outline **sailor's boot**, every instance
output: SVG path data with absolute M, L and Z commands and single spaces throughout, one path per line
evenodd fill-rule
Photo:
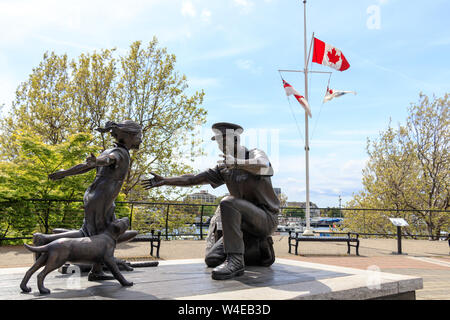
M 212 274 L 212 279 L 217 280 L 223 280 L 230 279 L 234 277 L 243 275 L 244 273 L 245 267 L 243 254 L 229 253 L 225 261 L 220 265 L 213 269 Z
M 224 250 L 223 239 L 224 238 L 220 238 L 213 246 L 206 255 L 205 258 L 205 262 L 208 267 L 214 268 L 220 265 L 226 260 L 226 256 L 227 256 Z
M 105 274 L 103 271 L 103 264 L 99 263 L 95 263 L 97 264 L 93 264 L 91 269 L 88 275 L 88 281 L 96 281 L 111 280 L 115 279 L 113 276 Z

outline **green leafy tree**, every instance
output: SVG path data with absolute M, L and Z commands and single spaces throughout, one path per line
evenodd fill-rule
M 143 191 L 138 182 L 151 171 L 166 175 L 181 175 L 192 171 L 189 160 L 202 153 L 199 139 L 195 137 L 195 128 L 205 122 L 206 110 L 200 107 L 203 101 L 204 91 L 190 92 L 186 76 L 179 74 L 175 69 L 176 57 L 159 46 L 155 37 L 147 46 L 138 41 L 131 44 L 128 53 L 118 57 L 115 50 L 103 49 L 98 52 L 84 53 L 70 62 L 66 54 L 45 53 L 42 60 L 25 81 L 19 85 L 8 115 L 0 119 L 0 201 L 4 200 L 1 207 L 0 233 L 19 236 L 28 235 L 37 230 L 48 232 L 53 227 L 77 228 L 81 225 L 83 217 L 82 199 L 84 191 L 94 179 L 95 171 L 54 182 L 47 179 L 49 173 L 83 162 L 90 152 L 97 154 L 113 145 L 110 135 L 94 131 L 108 120 L 119 121 L 129 119 L 140 123 L 143 128 L 143 140 L 140 151 L 132 151 L 130 168 L 121 193 L 117 200 L 177 200 L 193 190 L 188 188 L 165 188 Z M 183 211 L 172 210 L 169 222 L 171 230 L 179 228 L 191 222 L 193 216 Z M 148 226 L 148 220 L 153 219 L 150 225 L 164 221 L 164 211 L 142 210 L 143 226 Z M 131 208 L 127 205 L 117 206 L 116 216 L 130 215 Z M 39 201 L 18 203 L 19 199 L 67 199 L 75 201 Z M 141 213 L 137 210 L 137 225 Z
M 305 218 L 305 212 L 303 209 L 299 208 L 291 207 L 287 207 L 282 210 L 282 214 L 286 217 L 294 217 Z
M 50 145 L 43 142 L 38 137 L 27 134 L 14 136 L 15 146 L 18 153 L 14 161 L 4 161 L 0 162 L 1 174 L 0 195 L 1 199 L 27 199 L 31 198 L 50 199 L 65 197 L 67 200 L 78 198 L 84 194 L 84 185 L 93 179 L 95 172 L 91 172 L 83 175 L 74 176 L 66 180 L 65 184 L 50 180 L 47 176 L 62 167 L 70 167 L 75 165 L 87 158 L 91 152 L 97 152 L 98 148 L 89 145 L 91 138 L 90 134 L 82 133 L 69 136 L 65 142 L 54 145 Z
M 351 208 L 374 208 L 395 209 L 391 212 L 362 211 L 345 211 L 345 226 L 357 232 L 363 228 L 365 232 L 391 233 L 396 232 L 387 217 L 401 217 L 406 219 L 411 226 L 404 230 L 411 234 L 422 233 L 438 237 L 441 231 L 447 231 L 450 226 L 450 217 L 448 212 L 437 212 L 431 210 L 448 210 L 450 197 L 450 161 L 449 154 L 450 132 L 450 119 L 449 114 L 450 98 L 449 93 L 440 98 L 431 99 L 421 93 L 418 104 L 412 104 L 409 110 L 409 115 L 405 126 L 400 126 L 396 130 L 390 126 L 386 131 L 380 133 L 379 139 L 374 141 L 368 141 L 367 151 L 369 155 L 369 160 L 363 172 L 363 189 L 346 205 Z M 411 212 L 403 211 L 406 209 L 415 211 Z
M 55 145 L 50 145 L 42 142 L 38 137 L 23 134 L 13 137 L 14 147 L 18 152 L 14 161 L 0 161 L 0 204 L 1 215 L 0 222 L 1 230 L 10 237 L 29 235 L 36 230 L 47 232 L 54 226 L 63 227 L 61 226 L 72 227 L 79 226 L 83 217 L 81 203 L 63 202 L 33 201 L 22 201 L 26 199 L 62 199 L 73 200 L 82 198 L 87 181 L 93 180 L 94 172 L 66 179 L 65 183 L 58 183 L 49 179 L 47 175 L 61 166 L 70 167 L 82 161 L 92 152 L 97 152 L 96 148 L 88 145 L 92 137 L 87 134 L 77 134 L 69 136 L 65 142 Z
M 81 54 L 78 58 L 70 63 L 70 68 L 72 76 L 70 88 L 71 106 L 71 112 L 73 115 L 71 127 L 75 132 L 88 132 L 94 135 L 93 144 L 101 146 L 105 150 L 109 145 L 109 137 L 104 134 L 100 134 L 93 130 L 104 125 L 105 120 L 112 118 L 112 107 L 116 101 L 117 72 L 116 61 L 113 56 L 114 50 L 103 49 L 99 53 L 95 52 L 91 54 Z
M 342 213 L 340 209 L 338 208 L 331 208 L 329 207 L 323 210 L 321 215 L 327 217 L 341 217 L 342 215 Z
M 29 77 L 28 81 L 21 83 L 16 91 L 16 97 L 11 107 L 10 115 L 1 120 L 2 133 L 0 136 L 1 154 L 3 159 L 10 160 L 14 160 L 19 151 L 15 142 L 16 138 L 23 134 L 33 135 L 39 137 L 42 142 L 53 145 L 63 142 L 67 138 L 71 126 L 70 83 L 68 69 L 67 55 L 59 56 L 53 53 L 50 54 L 46 53 L 38 67 L 34 68 L 32 73 Z
M 191 140 L 192 144 L 187 146 L 190 141 L 187 137 L 191 134 L 196 126 L 205 122 L 206 111 L 198 106 L 203 102 L 204 92 L 196 92 L 191 96 L 187 95 L 188 84 L 186 76 L 180 74 L 174 70 L 176 59 L 175 55 L 167 53 L 167 49 L 157 47 L 158 41 L 155 37 L 145 48 L 139 40 L 131 44 L 129 52 L 121 58 L 121 71 L 119 83 L 117 87 L 117 102 L 112 113 L 118 117 L 132 119 L 143 125 L 143 143 L 139 151 L 135 152 L 131 162 L 131 169 L 124 184 L 123 192 L 131 199 L 138 199 L 149 193 L 138 186 L 139 180 L 151 170 L 155 171 L 163 175 L 180 175 L 192 171 L 191 166 L 181 161 L 186 151 L 186 147 L 190 147 L 189 154 L 192 158 L 202 152 L 198 147 L 200 141 Z M 163 197 L 180 198 L 193 191 L 185 188 L 164 188 L 160 189 L 152 189 L 150 193 L 154 199 Z
M 192 227 L 195 221 L 195 218 L 199 216 L 199 208 L 187 206 L 150 204 L 150 205 L 135 204 L 133 207 L 133 218 L 132 223 L 133 229 L 138 231 L 140 233 L 147 233 L 153 231 L 161 231 L 164 236 L 167 227 L 167 234 L 179 234 L 194 233 L 194 228 Z
M 135 200 L 144 198 L 163 200 L 180 198 L 191 190 L 180 188 L 166 188 L 144 191 L 139 184 L 140 179 L 153 171 L 166 175 L 179 175 L 193 171 L 185 154 L 192 160 L 197 155 L 202 154 L 199 140 L 191 137 L 195 134 L 195 126 L 205 123 L 206 111 L 201 106 L 204 95 L 203 91 L 188 94 L 188 82 L 186 77 L 175 70 L 176 55 L 167 53 L 167 49 L 158 47 L 158 42 L 155 37 L 146 47 L 138 41 L 131 44 L 130 49 L 125 55 L 114 58 L 115 50 L 104 49 L 99 52 L 83 54 L 69 63 L 67 55 L 58 55 L 52 52 L 44 54 L 43 60 L 33 71 L 26 82 L 21 83 L 16 92 L 16 97 L 7 116 L 1 119 L 0 149 L 1 159 L 15 163 L 20 152 L 16 139 L 23 135 L 35 136 L 38 141 L 48 145 L 59 145 L 68 141 L 69 137 L 77 133 L 91 134 L 90 146 L 100 146 L 102 150 L 112 146 L 111 138 L 93 130 L 109 120 L 121 121 L 130 118 L 143 126 L 143 142 L 140 150 L 132 153 L 130 169 L 125 181 L 122 192 L 127 200 Z M 71 186 L 65 180 L 58 183 L 62 186 Z

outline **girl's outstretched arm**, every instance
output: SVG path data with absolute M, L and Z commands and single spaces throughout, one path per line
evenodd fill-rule
M 85 163 L 79 164 L 69 169 L 65 170 L 61 170 L 48 175 L 48 178 L 52 180 L 58 180 L 68 176 L 86 173 L 87 172 L 99 166 L 107 166 L 115 164 L 116 160 L 114 154 L 106 155 L 101 156 L 97 158 L 91 153 L 91 156 L 87 158 Z

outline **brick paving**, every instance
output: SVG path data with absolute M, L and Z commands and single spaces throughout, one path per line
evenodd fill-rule
M 393 269 L 386 268 L 381 270 L 381 271 L 390 273 L 406 275 L 417 276 L 421 277 L 423 280 L 423 289 L 416 291 L 416 300 L 450 300 L 450 268 L 447 268 L 447 270 L 441 269 L 425 269 L 415 268 Z

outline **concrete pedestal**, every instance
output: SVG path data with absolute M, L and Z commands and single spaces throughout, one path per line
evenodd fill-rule
M 46 287 L 53 291 L 50 295 L 40 295 L 37 289 L 36 276 L 39 271 L 30 279 L 29 285 L 33 291 L 28 294 L 21 293 L 19 285 L 22 278 L 28 268 L 18 268 L 0 269 L 0 299 L 118 299 L 170 299 L 193 300 L 243 300 L 326 299 L 351 300 L 372 299 L 414 299 L 416 290 L 421 289 L 423 285 L 421 278 L 378 272 L 371 270 L 363 270 L 296 261 L 287 259 L 279 259 L 269 268 L 248 266 L 244 275 L 231 280 L 219 281 L 211 279 L 211 268 L 207 268 L 201 258 L 192 260 L 180 260 L 160 261 L 158 267 L 138 268 L 131 272 L 123 271 L 125 278 L 135 284 L 131 287 L 123 287 L 115 280 L 99 282 L 88 282 L 85 274 L 72 274 L 62 275 L 56 271 L 48 275 L 45 282 Z

